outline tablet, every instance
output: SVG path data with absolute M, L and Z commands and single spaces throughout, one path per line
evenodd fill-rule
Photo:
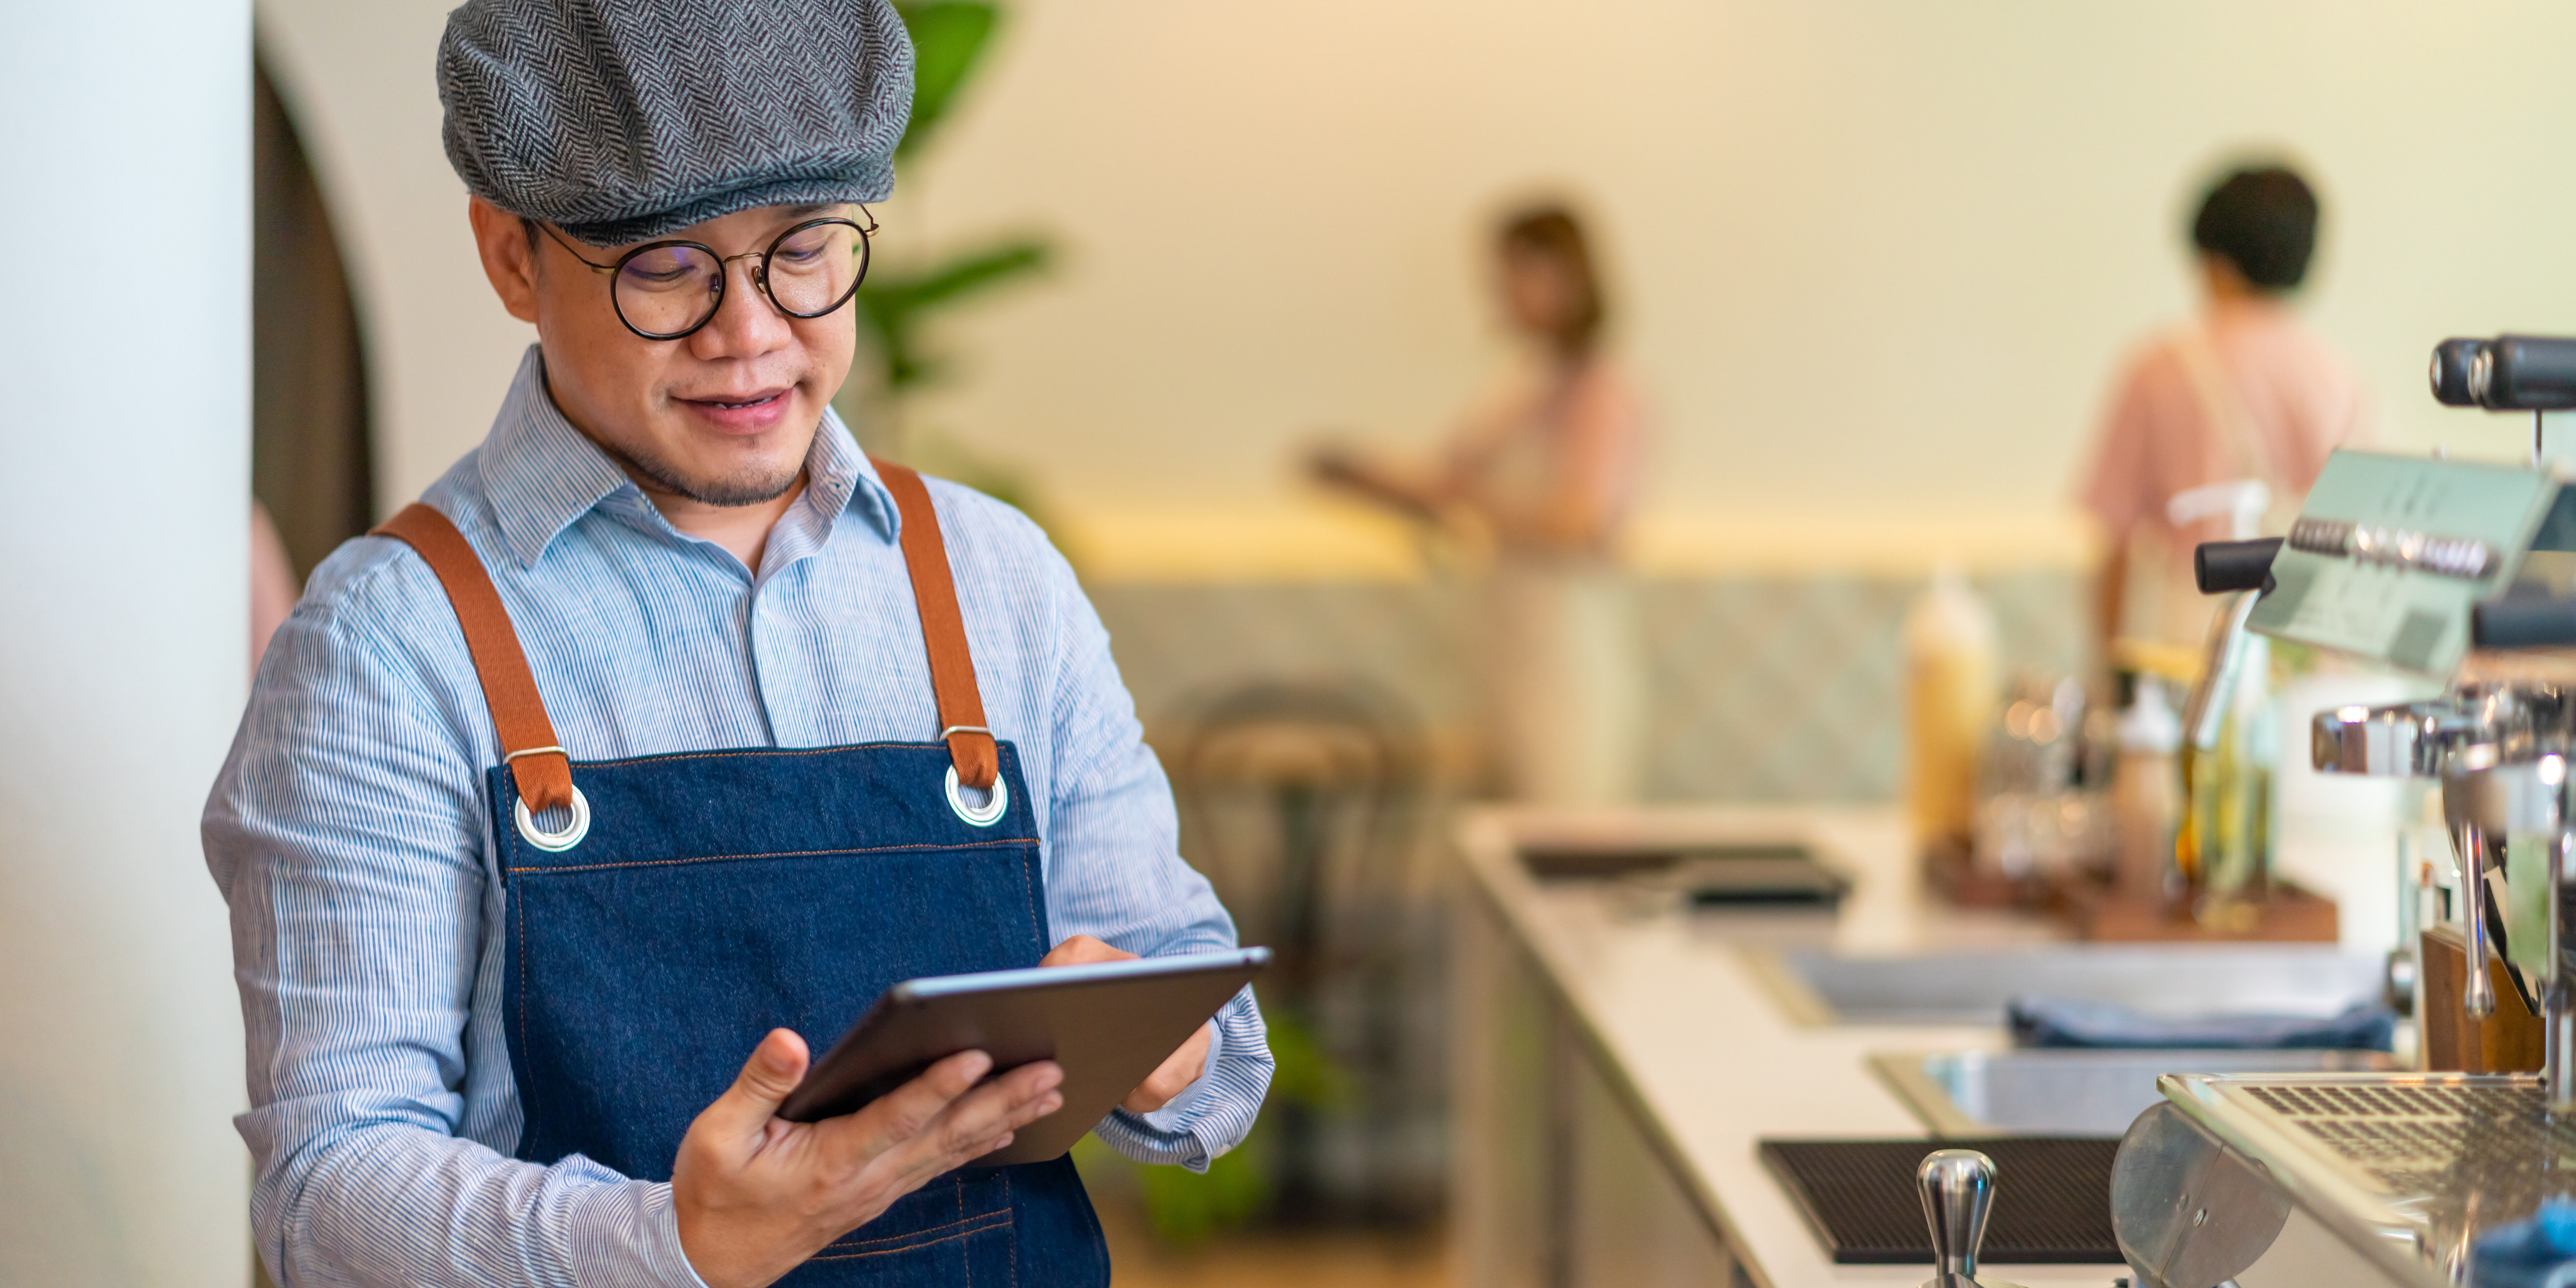
M 980 1048 L 994 1058 L 993 1073 L 1051 1058 L 1064 1068 L 1061 1110 L 1018 1128 L 1012 1144 L 977 1161 L 980 1165 L 1044 1161 L 1064 1154 L 1269 963 L 1269 949 L 1254 947 L 1065 966 L 996 971 L 916 979 L 896 984 L 818 1061 L 778 1110 L 779 1117 L 806 1123 L 853 1112 L 919 1075 L 933 1062 L 961 1051 Z

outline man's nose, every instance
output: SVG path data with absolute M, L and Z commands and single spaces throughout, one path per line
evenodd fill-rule
M 763 261 L 757 254 L 730 258 L 724 265 L 729 280 L 715 316 L 689 338 L 695 356 L 704 359 L 755 357 L 785 347 L 794 337 L 787 318 L 778 311 L 758 283 L 758 272 Z

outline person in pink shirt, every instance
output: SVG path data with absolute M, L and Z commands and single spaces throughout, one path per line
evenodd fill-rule
M 2307 275 L 2316 240 L 2320 206 L 2310 186 L 2290 168 L 2268 167 L 2233 170 L 2208 191 L 2191 228 L 2205 300 L 2201 315 L 2154 336 L 2136 350 L 2119 376 L 2080 501 L 2103 526 L 2107 555 L 2099 581 L 2098 624 L 2107 659 L 2112 642 L 2124 639 L 2198 646 L 2212 611 L 2191 583 L 2191 554 L 2197 543 L 2231 536 L 2223 505 L 2195 519 L 2191 500 L 2177 510 L 2174 499 L 2205 488 L 2250 480 L 2262 483 L 2269 499 L 2262 530 L 2282 532 L 2334 449 L 2367 441 L 2372 422 L 2361 383 L 2351 366 L 2302 324 L 2288 303 Z

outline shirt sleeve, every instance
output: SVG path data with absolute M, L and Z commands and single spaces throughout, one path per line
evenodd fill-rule
M 1108 634 L 1062 560 L 1054 560 L 1061 641 L 1055 710 L 1056 765 L 1047 835 L 1047 898 L 1051 933 L 1057 941 L 1087 933 L 1125 951 L 1151 956 L 1236 947 L 1235 926 L 1206 879 L 1179 856 L 1175 808 L 1169 783 L 1149 748 L 1109 649 Z M 1261 1014 L 1248 987 L 1219 1012 L 1207 1072 L 1165 1108 L 1144 1116 L 1117 1109 L 1094 1130 L 1114 1150 L 1139 1162 L 1179 1164 L 1199 1172 L 1249 1134 L 1275 1068 Z
M 246 1032 L 250 1110 L 236 1121 L 256 1160 L 252 1218 L 259 1251 L 280 1285 L 624 1285 L 702 1288 L 680 1249 L 668 1185 L 632 1181 L 576 1155 L 548 1168 L 513 1160 L 463 1134 L 468 1077 L 506 1075 L 506 1060 L 468 1065 L 468 1015 L 478 979 L 497 978 L 499 952 L 485 953 L 483 927 L 501 905 L 486 876 L 477 732 L 489 730 L 480 694 L 433 683 L 421 650 L 464 646 L 430 575 L 406 554 L 358 575 L 382 583 L 403 572 L 413 594 L 379 596 L 396 607 L 383 616 L 309 599 L 277 633 L 201 824 L 207 861 L 229 905 Z

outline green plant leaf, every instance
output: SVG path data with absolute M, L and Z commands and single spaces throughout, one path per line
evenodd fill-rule
M 1264 1014 L 1275 1067 L 1267 1099 L 1274 1102 L 1299 1103 L 1318 1108 L 1331 1108 L 1346 1102 L 1352 1094 L 1354 1081 L 1349 1071 L 1332 1058 L 1298 1016 L 1283 1008 L 1265 1007 Z
M 1169 1246 L 1197 1243 L 1220 1231 L 1245 1224 L 1266 1209 L 1272 1197 L 1267 1136 L 1257 1130 L 1239 1147 L 1211 1161 L 1206 1173 L 1197 1175 L 1177 1166 L 1159 1166 L 1140 1168 L 1138 1179 L 1147 1219 L 1158 1238 Z
M 940 361 L 922 349 L 921 336 L 926 317 L 1007 282 L 1045 269 L 1052 253 L 1046 242 L 1032 238 L 1017 238 L 962 253 L 922 270 L 871 272 L 858 297 L 860 320 L 872 333 L 883 369 L 883 389 L 895 395 L 935 380 L 941 371 Z
M 972 0 L 934 0 L 928 3 L 902 3 L 895 6 L 910 35 L 915 50 L 915 94 L 907 132 L 897 149 L 897 159 L 908 159 L 935 129 L 983 56 L 999 17 L 997 6 Z

